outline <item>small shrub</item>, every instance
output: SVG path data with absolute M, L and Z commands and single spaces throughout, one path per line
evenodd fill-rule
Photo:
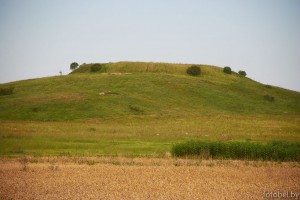
M 39 107 L 33 107 L 32 110 L 32 112 L 40 112 L 41 110 L 41 108 Z
M 9 86 L 11 87 L 6 87 L 0 88 L 0 96 L 5 95 L 9 95 L 13 94 L 14 88 L 13 86 Z
M 74 62 L 70 64 L 70 68 L 72 71 L 78 68 L 79 64 L 76 62 Z
M 238 74 L 243 77 L 247 77 L 245 76 L 247 75 L 245 71 L 239 71 Z
M 100 64 L 93 64 L 91 67 L 91 72 L 96 72 L 101 70 L 102 69 L 102 65 Z
M 227 74 L 231 74 L 232 72 L 231 68 L 228 66 L 227 66 L 223 68 L 223 72 Z
M 273 87 L 270 85 L 265 85 L 265 87 L 271 89 Z
M 275 101 L 275 98 L 273 96 L 269 95 L 264 95 L 264 98 L 266 101 L 273 102 Z
M 201 74 L 201 70 L 200 66 L 196 65 L 192 65 L 191 67 L 187 68 L 187 71 L 186 69 L 187 74 L 194 76 L 199 76 Z
M 142 114 L 144 111 L 137 106 L 131 105 L 129 105 L 129 107 L 130 111 L 131 111 L 135 114 Z
M 25 155 L 24 157 L 20 158 L 19 161 L 21 165 L 21 171 L 27 171 L 29 160 Z

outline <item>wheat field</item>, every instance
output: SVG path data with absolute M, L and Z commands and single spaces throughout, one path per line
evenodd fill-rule
M 270 196 L 266 195 L 288 192 L 288 194 L 300 194 L 300 168 L 299 163 L 284 163 L 249 161 L 178 159 L 170 158 L 135 158 L 113 157 L 100 157 L 96 158 L 84 157 L 61 157 L 33 158 L 9 159 L 2 158 L 0 162 L 0 199 L 263 199 Z

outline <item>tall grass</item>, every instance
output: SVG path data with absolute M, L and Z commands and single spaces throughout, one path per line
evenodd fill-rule
M 234 159 L 257 160 L 262 160 L 266 161 L 268 160 L 279 161 L 300 161 L 300 142 L 272 141 L 264 144 L 257 142 L 241 142 L 237 141 L 227 142 L 218 142 L 198 141 L 192 140 L 184 143 L 178 143 L 172 146 L 172 154 L 177 157 L 184 156 L 202 156 L 209 157 L 213 159 Z

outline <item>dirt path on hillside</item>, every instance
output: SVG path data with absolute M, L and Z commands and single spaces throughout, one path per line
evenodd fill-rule
M 299 163 L 270 163 L 235 161 L 197 161 L 189 160 L 155 159 L 105 158 L 99 159 L 67 160 L 59 159 L 53 160 L 49 159 L 31 160 L 26 165 L 26 170 L 23 170 L 24 166 L 18 159 L 0 159 L 0 199 L 263 199 L 272 195 L 292 195 L 296 193 L 300 193 L 300 172 Z

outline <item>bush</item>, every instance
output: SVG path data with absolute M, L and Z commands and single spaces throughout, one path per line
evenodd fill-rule
M 74 62 L 70 64 L 70 68 L 72 71 L 78 68 L 79 64 L 76 62 Z
M 102 69 L 102 65 L 100 64 L 93 64 L 91 67 L 91 72 L 96 72 L 101 70 Z
M 129 105 L 129 107 L 130 111 L 134 113 L 135 114 L 143 114 L 144 112 L 142 109 L 137 106 L 133 105 Z
M 272 86 L 270 85 L 265 85 L 266 88 L 272 89 Z
M 13 94 L 14 88 L 15 87 L 12 86 L 8 87 L 0 88 L 0 96 L 5 95 L 9 95 Z
M 300 143 L 294 142 L 276 141 L 272 141 L 265 144 L 256 142 L 240 142 L 236 141 L 226 142 L 216 142 L 194 141 L 187 141 L 189 142 L 175 144 L 172 148 L 172 152 L 173 156 L 181 157 L 182 156 L 198 156 L 207 155 L 213 159 L 235 159 L 258 160 L 262 160 L 285 161 L 300 161 Z
M 191 66 L 186 70 L 187 74 L 194 76 L 199 76 L 201 74 L 201 70 L 200 66 L 197 65 L 193 65 Z
M 223 72 L 227 74 L 231 74 L 232 71 L 230 67 L 228 66 L 227 66 L 223 68 Z
M 247 75 L 245 71 L 240 71 L 237 73 L 241 76 L 246 77 L 246 75 Z
M 268 101 L 273 102 L 275 101 L 275 98 L 273 96 L 269 95 L 264 95 L 264 99 Z

